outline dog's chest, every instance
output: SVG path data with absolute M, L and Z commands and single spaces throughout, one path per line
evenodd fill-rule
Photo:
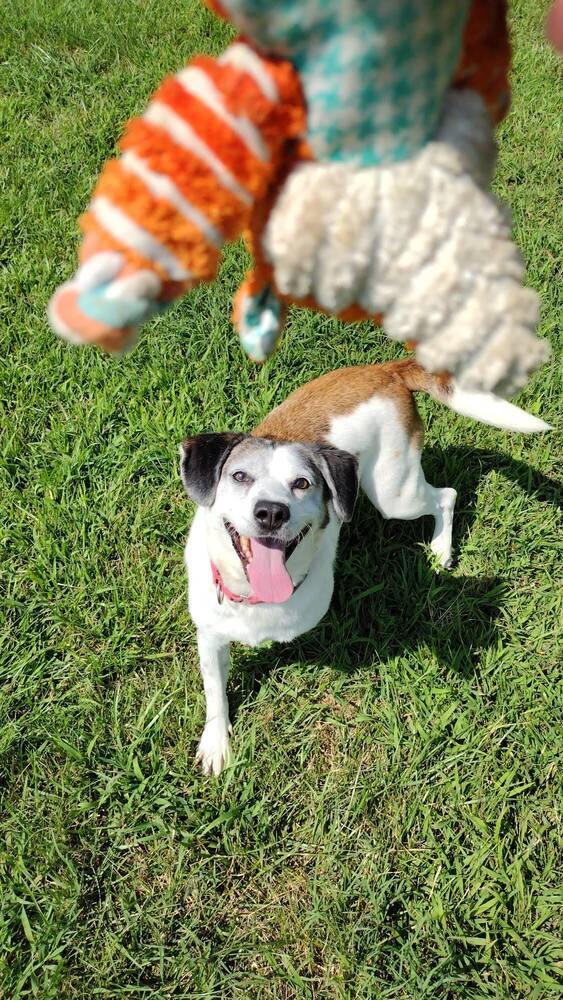
M 215 597 L 215 603 L 207 606 L 202 621 L 196 609 L 192 609 L 192 603 L 190 599 L 190 610 L 199 627 L 204 627 L 222 636 L 228 641 L 237 641 L 249 646 L 256 646 L 266 641 L 288 642 L 314 627 L 328 610 L 332 593 L 332 579 L 329 586 L 325 580 L 322 589 L 318 580 L 315 587 L 310 589 L 310 593 L 300 593 L 301 587 L 284 605 L 253 605 L 235 604 L 225 599 L 219 604 Z

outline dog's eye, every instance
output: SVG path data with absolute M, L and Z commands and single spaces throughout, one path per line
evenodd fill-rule
M 293 490 L 307 490 L 311 485 L 309 481 L 303 477 L 299 477 L 301 478 L 296 479 L 293 485 Z
M 239 483 L 243 483 L 247 484 L 251 482 L 251 478 L 248 474 L 241 470 L 238 470 L 233 473 L 232 477 L 235 481 Z

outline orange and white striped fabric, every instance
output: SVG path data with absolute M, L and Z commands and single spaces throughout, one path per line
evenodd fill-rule
M 170 300 L 199 282 L 212 280 L 217 270 L 222 244 L 238 237 L 248 224 L 254 204 L 264 197 L 288 143 L 304 131 L 305 111 L 297 74 L 289 62 L 263 58 L 243 42 L 236 42 L 217 60 L 201 56 L 160 86 L 142 117 L 130 121 L 120 145 L 123 155 L 106 165 L 80 224 L 86 237 L 81 256 L 82 266 L 74 281 L 61 288 L 51 304 L 51 322 L 66 337 L 98 342 L 110 350 L 119 350 L 143 317 L 137 301 L 129 321 L 126 303 L 140 296 L 150 303 Z M 110 269 L 102 293 L 93 298 L 93 274 L 98 278 L 98 265 L 87 267 L 94 255 Z

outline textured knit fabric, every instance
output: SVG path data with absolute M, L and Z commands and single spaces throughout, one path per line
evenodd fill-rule
M 404 160 L 418 151 L 435 131 L 446 91 L 458 62 L 468 7 L 467 0 L 293 0 L 275 3 L 270 0 L 227 0 L 222 6 L 232 19 L 266 51 L 274 51 L 291 60 L 299 71 L 308 108 L 307 140 L 316 159 L 345 162 L 366 166 Z
M 290 302 L 325 310 L 349 322 L 383 313 L 387 335 L 416 345 L 418 359 L 433 372 L 448 368 L 463 384 L 504 392 L 516 390 L 546 355 L 545 344 L 532 335 L 538 309 L 534 293 L 521 287 L 523 268 L 510 238 L 508 224 L 484 190 L 492 125 L 507 110 L 509 50 L 504 0 L 473 0 L 460 42 L 467 0 L 283 0 L 267 4 L 262 0 L 208 0 L 220 13 L 233 17 L 249 37 L 232 44 L 219 59 L 200 57 L 161 85 L 142 117 L 131 122 L 121 143 L 122 156 L 106 165 L 81 225 L 85 234 L 77 273 L 54 294 L 48 311 L 53 327 L 66 339 L 119 351 L 133 341 L 137 327 L 197 283 L 214 279 L 223 244 L 245 231 L 255 263 L 235 300 L 235 318 L 244 348 L 255 360 L 264 360 L 277 344 Z M 470 99 L 456 106 L 448 98 L 447 137 L 439 115 L 451 83 Z
M 287 145 L 305 133 L 305 111 L 297 73 L 291 62 L 260 57 L 245 45 L 236 42 L 217 60 L 201 56 L 159 87 L 143 116 L 130 122 L 120 145 L 124 155 L 106 165 L 81 224 L 86 237 L 81 254 L 82 264 L 74 278 L 59 289 L 50 303 L 49 315 L 54 329 L 69 340 L 97 343 L 114 352 L 133 343 L 135 328 L 197 282 L 214 279 L 224 241 L 236 239 L 250 222 L 252 207 L 264 198 Z M 275 336 L 267 341 L 274 350 Z
M 311 296 L 329 313 L 338 313 L 357 302 L 369 313 L 384 312 L 387 336 L 416 344 L 418 361 L 428 370 L 454 372 L 461 387 L 509 395 L 517 391 L 548 354 L 548 345 L 533 334 L 538 317 L 537 294 L 522 284 L 524 269 L 517 247 L 512 241 L 507 216 L 487 189 L 494 162 L 495 148 L 491 124 L 481 98 L 473 92 L 450 92 L 436 138 L 406 163 L 367 168 L 349 164 L 307 163 L 293 170 L 276 200 L 263 235 L 263 247 L 281 293 L 297 300 Z

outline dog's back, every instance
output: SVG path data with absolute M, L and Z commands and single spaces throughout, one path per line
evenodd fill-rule
M 415 435 L 422 445 L 422 426 L 412 393 L 414 389 L 427 389 L 431 379 L 438 385 L 440 377 L 431 376 L 412 359 L 403 360 L 384 364 L 359 366 L 343 368 L 327 373 L 297 389 L 280 405 L 270 412 L 252 433 L 256 436 L 277 440 L 328 441 L 332 419 L 354 412 L 359 405 L 375 397 L 394 400 L 397 414 L 409 437 Z
M 551 429 L 547 423 L 492 393 L 476 392 L 459 388 L 448 374 L 433 374 L 428 372 L 411 357 L 382 364 L 342 368 L 328 373 L 302 386 L 271 412 L 253 431 L 253 435 L 280 440 L 329 441 L 333 419 L 353 413 L 361 404 L 375 397 L 393 401 L 397 417 L 407 436 L 420 450 L 423 442 L 423 428 L 413 396 L 413 392 L 422 391 L 461 415 L 469 417 L 499 428 L 524 433 L 534 433 Z

